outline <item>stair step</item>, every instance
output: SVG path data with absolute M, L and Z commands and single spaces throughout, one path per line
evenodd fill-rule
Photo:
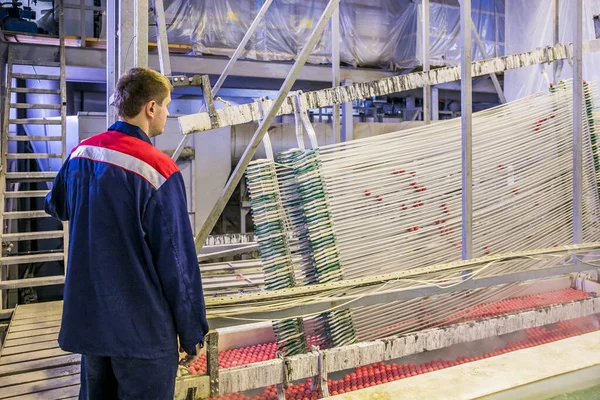
M 60 75 L 52 75 L 32 74 L 18 73 L 14 73 L 10 75 L 12 78 L 19 79 L 25 79 L 44 80 L 60 80 Z
M 9 135 L 8 138 L 9 141 L 61 141 L 63 137 L 61 136 L 40 136 L 18 135 Z
M 26 198 L 45 197 L 49 192 L 49 190 L 36 190 L 32 191 L 9 191 L 5 192 L 5 198 Z
M 54 119 L 50 120 L 46 119 L 24 118 L 26 119 L 9 119 L 9 124 L 33 125 L 61 125 L 62 122 L 61 119 Z
M 10 91 L 14 93 L 36 94 L 57 94 L 57 95 L 61 94 L 61 93 L 60 89 L 46 89 L 38 88 L 36 89 L 32 88 L 12 87 L 11 86 Z
M 37 232 L 33 232 L 11 233 L 3 234 L 1 239 L 5 242 L 17 241 L 36 240 L 59 238 L 64 238 L 64 231 L 39 231 Z
M 56 67 L 60 67 L 60 62 L 56 61 L 50 61 L 30 60 L 16 59 L 12 59 L 13 66 L 14 65 L 24 65 L 39 66 Z
M 53 276 L 34 278 L 30 278 L 10 280 L 0 281 L 0 290 L 14 289 L 32 287 L 38 287 L 43 286 L 63 284 L 65 279 L 63 275 Z
M 19 219 L 40 218 L 45 218 L 51 216 L 43 210 L 34 210 L 32 211 L 13 211 L 4 213 L 4 219 Z
M 60 110 L 62 105 L 58 104 L 39 104 L 17 103 L 11 103 L 9 108 L 18 109 L 39 109 Z
M 53 171 L 49 172 L 6 172 L 6 179 L 10 181 L 28 182 L 39 181 L 43 182 L 46 181 L 53 181 L 57 173 Z
M 47 253 L 30 255 L 12 256 L 8 256 L 2 257 L 1 264 L 4 265 L 8 265 L 23 264 L 44 262 L 53 261 L 60 261 L 64 259 L 64 253 L 60 252 L 54 253 Z
M 40 159 L 57 158 L 61 158 L 63 154 L 53 153 L 7 153 L 7 158 L 10 159 Z

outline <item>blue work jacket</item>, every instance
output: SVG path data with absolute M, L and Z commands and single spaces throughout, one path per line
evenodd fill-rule
M 188 354 L 195 354 L 195 345 L 202 342 L 208 330 L 200 272 L 187 210 L 184 182 L 176 163 L 152 145 L 147 135 L 138 127 L 119 121 L 107 131 L 83 141 L 73 150 L 56 177 L 51 192 L 46 196 L 45 211 L 61 221 L 69 221 L 69 241 L 63 312 L 59 343 L 63 350 L 83 354 L 112 357 L 157 358 L 172 354 L 176 350 L 178 334 L 181 345 Z

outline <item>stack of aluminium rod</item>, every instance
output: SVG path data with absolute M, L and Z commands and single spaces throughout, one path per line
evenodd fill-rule
M 415 270 L 422 267 L 461 260 L 461 124 L 458 118 L 408 130 L 310 149 L 294 149 L 283 153 L 266 169 L 264 160 L 256 160 L 248 169 L 248 184 L 252 195 L 253 211 L 265 273 L 286 276 L 285 287 L 328 282 Z M 566 80 L 550 90 L 473 114 L 473 257 L 563 245 L 572 243 L 572 86 Z M 498 299 L 515 297 L 528 290 L 528 284 L 516 283 L 363 307 L 343 306 L 323 315 L 316 329 L 324 334 L 323 345 L 333 346 L 415 331 L 445 324 L 464 310 Z M 596 135 L 599 91 L 596 83 L 585 83 L 583 182 L 583 226 L 584 242 L 600 241 L 600 209 L 599 190 L 600 154 Z M 565 257 L 547 257 L 540 259 L 527 258 L 507 263 L 490 263 L 472 270 L 432 273 L 417 279 L 401 279 L 384 285 L 386 290 L 420 286 L 457 287 L 466 280 L 569 264 L 572 260 Z M 274 214 L 269 223 L 277 226 L 277 232 L 263 229 L 265 208 L 260 201 L 271 189 L 274 194 L 268 207 Z M 301 338 L 291 329 L 289 336 L 305 341 L 308 334 Z M 281 254 L 278 262 L 273 261 L 275 254 Z

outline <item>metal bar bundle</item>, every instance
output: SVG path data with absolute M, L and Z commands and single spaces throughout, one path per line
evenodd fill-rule
M 277 171 L 294 171 L 294 181 L 288 179 L 284 192 L 295 186 L 302 205 L 295 199 L 293 212 L 287 208 L 291 203 L 282 202 L 283 218 L 296 221 L 288 224 L 288 234 L 294 237 L 294 224 L 306 230 L 301 240 L 296 235 L 297 248 L 303 247 L 302 256 L 313 263 L 314 275 L 305 282 L 323 283 L 397 272 L 405 265 L 415 268 L 460 259 L 462 245 L 460 236 L 461 210 L 460 121 L 449 120 L 430 126 L 302 151 L 296 149 L 280 155 Z M 549 247 L 572 242 L 572 227 L 568 224 L 572 205 L 570 147 L 572 92 L 568 81 L 551 90 L 474 114 L 473 119 L 473 252 L 475 257 L 518 249 Z M 441 304 L 430 304 L 426 313 L 422 304 L 411 306 L 401 303 L 349 310 L 341 299 L 324 328 L 334 347 L 358 339 L 372 338 L 383 332 L 393 333 L 418 330 L 438 324 L 450 317 L 446 313 L 484 302 L 494 293 L 484 291 L 475 296 L 471 292 L 447 301 L 447 310 L 439 311 Z M 589 83 L 584 121 L 583 191 L 583 231 L 586 242 L 600 239 L 600 230 L 594 222 L 600 208 L 591 139 L 595 124 L 589 115 L 594 113 L 594 101 L 598 96 L 597 85 Z M 502 272 L 522 272 L 541 268 L 541 260 L 528 259 L 508 264 L 490 264 L 461 276 L 460 272 L 442 273 L 387 284 L 387 290 L 417 283 L 441 286 L 461 285 L 462 279 L 484 278 Z M 564 257 L 543 260 L 543 265 L 564 266 L 570 262 Z M 339 291 L 328 295 L 342 297 L 353 291 Z M 415 313 L 420 315 L 419 320 L 412 320 Z
M 288 288 L 294 287 L 296 283 L 289 242 L 288 232 L 284 218 L 283 207 L 276 173 L 275 162 L 271 159 L 252 161 L 246 171 L 247 183 L 250 194 L 250 200 L 255 227 L 255 232 L 257 239 L 265 277 L 265 288 L 268 290 Z M 275 322 L 273 326 L 279 349 L 286 356 L 304 353 L 308 350 L 301 318 Z

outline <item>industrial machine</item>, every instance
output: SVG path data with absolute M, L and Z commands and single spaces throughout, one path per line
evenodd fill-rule
M 29 6 L 23 6 L 23 3 L 16 1 L 1 3 L 0 14 L 0 22 L 2 30 L 9 31 L 37 34 L 48 33 L 38 28 L 36 22 L 32 22 L 36 19 L 36 12 Z M 34 4 L 38 2 L 34 0 Z
M 319 144 L 306 111 L 456 81 L 570 58 L 572 46 L 560 45 L 474 63 L 465 68 L 448 67 L 305 93 L 290 91 L 298 72 L 340 1 L 331 0 L 276 98 L 216 110 L 208 77 L 169 76 L 176 86 L 201 83 L 207 111 L 177 118 L 184 135 L 252 122 L 260 124 L 216 204 L 195 239 L 199 249 L 209 242 L 222 248 L 217 254 L 199 256 L 211 332 L 206 337 L 205 354 L 188 369 L 181 368 L 176 384 L 176 399 L 220 399 L 413 398 L 522 398 L 547 398 L 570 385 L 598 383 L 600 310 L 598 269 L 600 244 L 600 162 L 599 141 L 600 93 L 597 82 L 583 83 L 580 75 L 523 99 L 472 115 L 461 109 L 466 122 L 450 120 L 394 133 L 330 145 Z M 56 342 L 62 311 L 61 302 L 16 306 L 0 357 L 0 399 L 26 395 L 60 399 L 78 396 L 79 355 L 62 352 Z M 255 226 L 255 238 L 244 237 L 237 249 L 227 238 L 208 237 L 233 188 L 243 179 L 247 183 Z M 275 152 L 268 129 L 276 115 L 295 116 L 297 147 Z M 59 277 L 0 282 L 0 289 L 62 283 Z M 599 52 L 600 42 L 575 43 L 576 52 Z M 244 253 L 249 259 L 203 262 L 214 258 L 233 257 Z M 265 158 L 251 161 L 258 146 L 265 147 Z M 531 388 L 535 382 L 550 383 L 543 388 Z

